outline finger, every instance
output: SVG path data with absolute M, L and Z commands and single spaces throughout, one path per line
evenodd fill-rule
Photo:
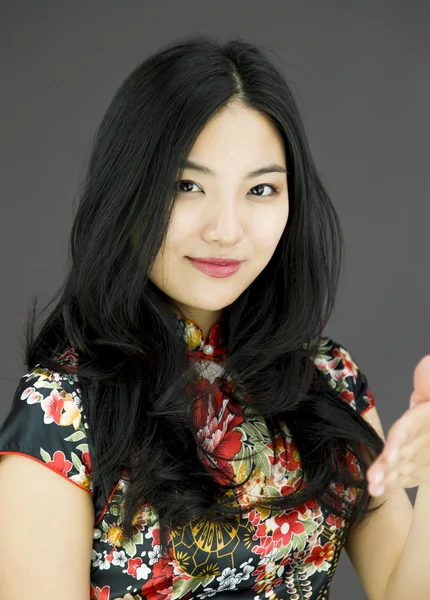
M 418 454 L 416 454 L 413 460 L 406 461 L 393 467 L 386 472 L 383 483 L 386 489 L 403 488 L 408 488 L 417 486 L 430 481 L 430 449 L 426 448 Z
M 410 448 L 414 441 L 412 434 L 412 428 L 409 422 L 402 417 L 393 425 L 388 434 L 381 457 L 389 465 L 396 464 L 399 460 L 401 454 L 406 454 L 410 452 Z
M 420 401 L 430 401 L 430 354 L 424 356 L 419 362 L 415 368 L 414 373 L 413 380 L 414 392 L 416 392 L 414 399 Z

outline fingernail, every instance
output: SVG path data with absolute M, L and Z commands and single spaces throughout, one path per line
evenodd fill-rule
M 384 492 L 384 486 L 378 486 L 375 490 L 374 496 L 379 496 L 383 494 Z

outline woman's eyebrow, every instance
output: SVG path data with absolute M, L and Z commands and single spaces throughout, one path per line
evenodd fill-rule
M 283 167 L 277 164 L 270 164 L 249 172 L 245 174 L 244 179 L 248 179 L 260 176 L 260 175 L 277 172 L 286 174 L 287 170 Z M 182 169 L 186 169 L 198 171 L 207 175 L 216 176 L 216 173 L 212 170 L 205 166 L 201 165 L 187 159 L 180 167 Z

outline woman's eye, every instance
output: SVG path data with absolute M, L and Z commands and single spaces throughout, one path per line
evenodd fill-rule
M 254 189 L 267 187 L 270 188 L 272 191 L 272 193 L 264 195 L 267 196 L 271 196 L 277 193 L 278 191 L 276 187 L 270 184 L 260 184 L 250 189 L 256 190 Z M 253 194 L 256 195 L 261 195 L 259 194 Z
M 179 180 L 181 181 L 177 181 L 176 184 L 179 189 L 179 191 L 184 192 L 190 191 L 191 190 L 186 190 L 180 188 L 181 184 L 190 185 L 190 186 L 197 185 L 191 181 L 187 180 Z
M 278 193 L 278 189 L 276 186 L 269 184 L 260 184 L 250 189 L 253 190 L 261 189 L 266 187 L 271 189 L 273 191 L 269 194 L 266 194 L 252 193 L 252 195 L 260 196 L 265 197 L 274 195 Z M 179 191 L 185 193 L 192 191 L 191 189 L 184 189 L 180 186 L 186 185 L 184 186 L 194 186 L 199 187 L 195 183 L 189 180 L 180 180 L 175 183 Z

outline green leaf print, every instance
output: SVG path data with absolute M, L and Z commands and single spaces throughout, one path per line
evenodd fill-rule
M 302 521 L 306 532 L 309 537 L 319 526 L 312 518 L 311 518 Z
M 238 427 L 235 429 L 240 429 L 246 433 L 247 437 L 251 442 L 255 444 L 268 441 L 270 435 L 268 432 L 266 424 L 258 420 L 254 419 L 254 420 L 248 422 L 244 422 Z
M 279 548 L 276 554 L 275 560 L 277 561 L 289 554 L 292 548 L 292 540 L 290 540 L 290 542 L 286 545 Z
M 57 382 L 53 382 L 43 381 L 43 384 L 36 384 L 35 387 L 40 388 L 40 387 L 48 389 L 55 389 L 62 388 L 62 385 Z
M 131 539 L 127 539 L 122 542 L 122 549 L 123 547 L 128 556 L 134 557 L 137 551 L 136 546 L 132 541 Z
M 238 465 L 243 461 L 249 460 L 249 458 L 251 454 L 251 450 L 249 446 L 243 443 L 242 443 L 240 448 L 238 452 L 236 453 L 234 462 L 238 464 Z
M 292 546 L 293 548 L 297 548 L 298 552 L 304 550 L 306 544 L 307 538 L 307 534 L 308 533 L 304 532 L 303 533 L 295 534 L 293 535 Z
M 109 513 L 115 516 L 119 516 L 120 514 L 120 507 L 119 505 L 115 503 L 111 503 L 110 507 L 109 508 Z
M 251 420 L 251 422 L 256 431 L 259 431 L 265 438 L 268 434 L 268 430 L 267 425 L 264 419 L 264 417 L 258 417 L 260 418 L 255 418 Z
M 76 442 L 81 440 L 85 438 L 86 436 L 84 432 L 82 431 L 77 431 L 68 437 L 64 439 L 66 440 L 64 441 L 69 441 Z
M 137 551 L 136 545 L 139 545 L 143 543 L 143 536 L 142 532 L 138 532 L 138 533 L 130 538 L 123 539 L 122 546 L 126 552 L 129 556 L 133 557 L 136 555 Z
M 317 567 L 318 572 L 319 571 L 329 571 L 327 570 L 331 567 L 331 563 L 325 560 Z
M 271 465 L 268 458 L 268 453 L 270 453 L 269 449 L 268 449 L 262 444 L 258 444 L 256 448 L 257 451 L 253 453 L 254 462 L 257 468 L 263 472 L 266 477 L 270 477 L 271 473 Z
M 281 495 L 279 490 L 273 486 L 268 485 L 265 489 L 266 489 L 269 498 L 270 497 L 280 497 L 280 495 Z
M 172 596 L 170 597 L 174 600 L 184 597 L 188 592 L 193 591 L 200 586 L 205 586 L 214 581 L 215 575 L 210 575 L 205 577 L 192 577 L 189 579 L 184 579 L 175 581 L 173 585 Z
M 43 460 L 47 463 L 51 461 L 51 457 L 48 452 L 47 453 L 44 449 L 40 448 L 40 453 Z
M 81 451 L 82 452 L 89 452 L 89 448 L 88 444 L 81 444 L 77 446 L 76 449 Z
M 78 456 L 73 452 L 71 452 L 71 454 L 72 462 L 78 472 L 80 472 L 82 467 L 82 463 Z

